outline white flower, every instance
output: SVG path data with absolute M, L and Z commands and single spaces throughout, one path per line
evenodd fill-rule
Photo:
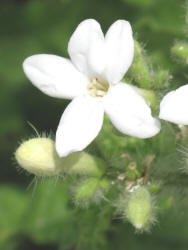
M 181 125 L 188 125 L 188 84 L 183 86 L 182 86 L 177 89 L 166 94 L 163 98 L 160 104 L 160 109 L 159 118 L 165 120 Z
M 125 83 L 120 82 L 133 60 L 134 48 L 134 43 L 132 35 L 132 30 L 129 22 L 122 20 L 116 21 L 109 29 L 104 37 L 99 23 L 92 19 L 89 19 L 82 22 L 77 28 L 70 39 L 68 46 L 68 50 L 71 60 L 59 56 L 42 54 L 32 56 L 26 59 L 23 64 L 24 72 L 34 85 L 46 94 L 53 97 L 73 99 L 64 112 L 61 118 L 56 135 L 56 149 L 59 155 L 64 157 L 73 152 L 82 150 L 90 144 L 98 134 L 102 126 L 104 111 L 109 117 L 114 126 L 123 133 L 132 136 L 143 138 L 151 137 L 158 133 L 160 129 L 160 122 L 151 116 L 151 111 L 144 100 L 132 87 Z

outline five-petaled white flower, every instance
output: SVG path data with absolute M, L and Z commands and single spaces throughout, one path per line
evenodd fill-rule
M 171 91 L 164 96 L 160 104 L 160 109 L 159 118 L 165 120 L 181 125 L 188 125 L 188 84 L 186 85 L 184 85 L 173 91 Z
M 122 133 L 140 138 L 146 138 L 151 137 L 158 133 L 160 129 L 160 125 L 159 121 L 151 116 L 151 111 L 143 98 L 130 85 L 120 82 L 132 62 L 134 53 L 134 43 L 132 35 L 132 30 L 129 22 L 123 20 L 119 20 L 112 24 L 104 37 L 102 30 L 98 22 L 92 19 L 88 19 L 80 23 L 70 39 L 68 46 L 68 50 L 71 60 L 59 56 L 42 54 L 38 55 L 34 55 L 26 59 L 23 64 L 24 72 L 34 85 L 46 94 L 53 97 L 62 98 L 73 99 L 64 112 L 61 118 L 56 134 L 56 148 L 59 155 L 64 157 L 73 152 L 82 150 L 90 144 L 98 134 L 102 126 L 103 122 L 104 112 L 108 115 L 113 125 Z

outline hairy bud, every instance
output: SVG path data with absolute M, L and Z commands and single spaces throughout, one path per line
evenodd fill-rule
M 37 137 L 38 138 L 33 138 L 26 141 L 21 144 L 15 152 L 15 156 L 16 160 L 21 167 L 31 173 L 37 176 L 52 176 L 64 174 L 72 174 L 90 176 L 96 177 L 100 177 L 104 174 L 106 167 L 105 163 L 99 158 L 93 156 L 84 152 L 77 152 L 63 158 L 60 158 L 57 153 L 55 148 L 55 144 L 53 140 L 49 138 L 45 138 Z
M 171 51 L 174 56 L 178 59 L 182 61 L 187 64 L 188 62 L 188 43 L 184 42 L 181 42 L 176 44 L 172 47 Z
M 37 137 L 39 138 L 33 138 L 26 141 L 21 144 L 18 148 L 15 153 L 15 157 L 18 163 L 21 167 L 29 172 L 34 174 L 37 176 L 53 176 L 59 174 L 60 159 L 56 152 L 55 148 L 54 141 L 49 138 L 43 138 Z
M 152 220 L 152 203 L 150 194 L 148 190 L 144 187 L 138 187 L 137 189 L 130 193 L 125 210 L 125 214 L 127 219 L 136 227 L 136 229 L 142 230 L 146 228 L 150 223 Z

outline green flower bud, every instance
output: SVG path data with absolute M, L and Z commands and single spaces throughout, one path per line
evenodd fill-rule
M 105 162 L 101 159 L 84 152 L 76 152 L 62 159 L 62 171 L 64 171 L 70 174 L 84 175 L 96 177 L 99 177 L 103 175 L 105 171 L 106 167 Z
M 176 57 L 177 57 L 177 59 L 183 60 L 187 65 L 188 61 L 188 43 L 186 43 L 180 42 L 182 43 L 178 43 L 173 46 L 171 50 L 172 54 Z
M 87 204 L 88 201 L 92 199 L 96 192 L 99 186 L 99 179 L 95 178 L 90 178 L 86 180 L 85 180 L 78 185 L 75 191 L 75 199 L 76 203 L 83 205 Z M 81 203 L 83 202 L 84 204 Z
M 152 219 L 152 203 L 150 194 L 146 188 L 144 187 L 138 187 L 138 188 L 130 193 L 125 210 L 125 214 L 127 219 L 136 227 L 134 228 L 141 230 L 146 229 L 147 225 L 148 226 Z
M 168 80 L 172 77 L 168 74 L 170 73 L 166 70 L 161 70 L 159 71 L 155 74 L 153 87 L 156 89 L 165 88 L 163 87 L 168 87 Z
M 37 137 L 39 138 L 34 138 L 24 142 L 19 146 L 15 153 L 16 160 L 21 167 L 29 172 L 38 176 L 52 176 L 64 174 L 64 173 L 69 174 L 76 174 L 92 176 L 100 177 L 104 174 L 106 166 L 103 160 L 99 158 L 95 157 L 84 152 L 77 152 L 63 158 L 60 158 L 57 153 L 55 148 L 55 144 L 53 140 L 49 138 L 45 138 Z
M 54 141 L 49 138 L 41 138 L 39 137 L 37 138 L 30 139 L 22 143 L 18 148 L 15 153 L 15 156 L 16 160 L 21 167 L 29 172 L 34 174 L 37 176 L 53 176 L 59 174 L 60 159 L 56 152 L 55 148 Z
M 131 67 L 129 72 L 138 85 L 142 88 L 150 88 L 150 87 L 152 83 L 152 78 L 151 73 L 149 69 L 148 64 L 143 54 L 142 49 L 138 42 L 136 40 L 135 42 L 135 48 L 134 59 Z

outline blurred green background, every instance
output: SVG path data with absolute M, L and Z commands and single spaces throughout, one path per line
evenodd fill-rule
M 129 20 L 132 25 L 135 38 L 144 45 L 155 69 L 168 69 L 174 78 L 173 85 L 186 84 L 188 76 L 186 67 L 176 62 L 171 55 L 170 50 L 175 42 L 181 40 L 186 41 L 186 31 L 187 27 L 185 22 L 186 10 L 186 1 L 180 0 L 89 0 L 1 0 L 0 7 L 0 161 L 1 170 L 0 179 L 0 249 L 5 250 L 19 249 L 86 250 L 91 249 L 106 250 L 116 249 L 120 250 L 131 249 L 155 249 L 159 250 L 175 249 L 184 250 L 188 249 L 188 206 L 182 211 L 177 208 L 159 216 L 159 223 L 152 228 L 151 233 L 135 234 L 134 228 L 111 214 L 108 206 L 102 208 L 102 212 L 97 206 L 87 209 L 74 208 L 71 197 L 63 180 L 55 182 L 54 180 L 40 181 L 36 184 L 30 184 L 34 178 L 17 170 L 13 154 L 20 142 L 33 136 L 34 132 L 27 122 L 31 122 L 39 132 L 55 133 L 61 114 L 69 101 L 54 99 L 44 95 L 27 80 L 22 69 L 22 61 L 30 55 L 42 53 L 49 53 L 68 57 L 67 50 L 67 43 L 76 26 L 84 19 L 93 18 L 100 22 L 104 32 L 117 19 Z

